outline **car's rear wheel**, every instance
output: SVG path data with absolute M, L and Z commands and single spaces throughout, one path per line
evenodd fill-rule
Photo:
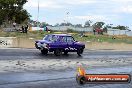
M 42 51 L 41 49 L 41 53 L 44 55 L 47 55 L 48 54 L 48 50 L 47 49 L 43 49 Z
M 55 48 L 54 53 L 56 56 L 60 56 L 62 54 L 62 50 L 60 49 L 56 49 Z
M 76 50 L 78 51 L 77 52 L 78 56 L 81 56 L 82 52 L 83 54 L 83 50 L 84 49 L 80 48 Z

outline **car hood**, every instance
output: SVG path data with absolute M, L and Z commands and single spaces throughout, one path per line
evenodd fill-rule
M 84 43 L 80 42 L 75 42 L 75 44 L 82 45 L 86 45 Z

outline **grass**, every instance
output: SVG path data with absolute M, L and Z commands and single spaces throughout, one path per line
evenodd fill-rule
M 118 36 L 114 39 L 111 38 L 114 36 L 102 35 L 95 35 L 89 34 L 83 37 L 80 37 L 78 33 L 71 33 L 75 39 L 75 40 L 85 42 L 89 41 L 92 42 L 102 42 L 117 43 L 123 43 L 132 44 L 132 37 L 130 37 L 124 36 L 126 37 L 122 36 L 118 37 Z M 38 39 L 42 39 L 46 34 L 50 34 L 50 33 L 42 31 L 36 31 L 28 32 L 27 34 L 23 33 L 15 32 L 4 32 L 0 31 L 0 37 L 13 37 L 28 38 L 33 38 L 37 40 Z M 51 32 L 54 33 L 62 33 L 60 32 Z
M 0 32 L 0 37 L 18 37 L 25 38 L 29 38 L 42 39 L 42 37 L 45 37 L 43 36 L 50 33 L 45 32 L 35 31 L 31 32 L 28 32 L 26 35 L 26 33 L 12 32 Z
M 103 35 L 90 35 L 82 37 L 81 37 L 78 35 L 74 35 L 74 38 L 79 41 L 81 41 L 88 42 L 86 41 L 95 42 L 103 42 L 116 43 L 123 43 L 132 44 L 132 37 L 126 37 L 128 36 L 121 38 L 116 37 L 115 39 L 112 39 L 113 36 Z

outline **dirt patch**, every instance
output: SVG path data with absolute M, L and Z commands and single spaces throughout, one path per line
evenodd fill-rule
M 110 58 L 105 59 L 101 58 L 103 59 L 98 58 L 100 59 L 92 59 L 86 60 L 88 59 L 82 59 L 76 60 L 78 59 L 70 60 L 65 60 L 67 59 L 63 60 L 55 59 L 49 60 L 51 59 L 45 60 L 38 59 L 26 60 L 27 59 L 23 60 L 1 60 L 0 63 L 0 72 L 29 72 L 33 71 L 31 72 L 39 71 L 43 72 L 48 71 L 59 71 L 72 70 L 76 70 L 76 67 L 80 65 L 82 65 L 87 69 L 99 67 L 105 67 L 122 66 L 128 66 L 132 64 L 132 58 L 126 58 L 128 59 L 122 58 L 118 58 L 114 59 Z

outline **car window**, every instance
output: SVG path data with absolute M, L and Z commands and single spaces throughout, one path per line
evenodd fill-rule
M 49 36 L 50 35 L 44 35 L 46 36 L 42 39 L 44 40 L 48 40 Z
M 60 42 L 67 42 L 67 41 L 65 36 L 61 36 L 59 39 Z
M 73 37 L 67 37 L 67 42 L 74 42 L 74 41 Z
M 42 39 L 45 40 L 53 42 L 57 41 L 58 37 L 59 36 L 53 35 L 47 35 Z
M 58 36 L 54 35 L 52 35 L 50 40 L 48 40 L 54 42 L 58 40 Z

